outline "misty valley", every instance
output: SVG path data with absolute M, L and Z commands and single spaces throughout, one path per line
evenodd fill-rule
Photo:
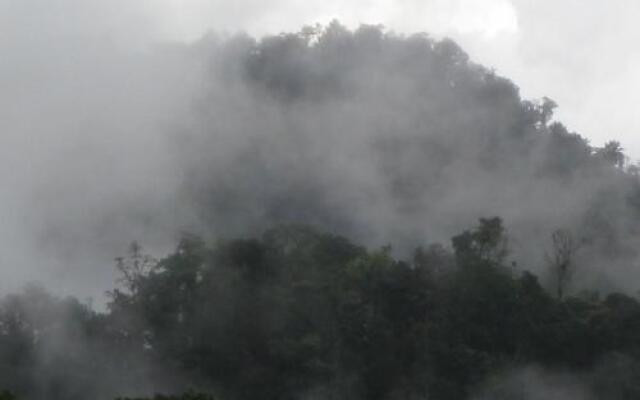
M 110 101 L 74 102 L 84 134 L 59 146 L 69 153 L 41 172 L 27 202 L 30 217 L 14 225 L 38 233 L 22 248 L 34 264 L 56 263 L 50 278 L 46 274 L 2 290 L 0 301 L 0 400 L 481 400 L 640 399 L 640 167 L 629 160 L 618 140 L 597 147 L 553 117 L 557 105 L 552 99 L 525 100 L 514 82 L 475 62 L 451 39 L 435 39 L 426 34 L 400 35 L 369 24 L 351 30 L 336 22 L 258 39 L 248 35 L 209 35 L 189 44 L 171 43 L 155 48 L 128 61 L 95 73 L 106 82 L 120 82 L 102 94 Z M 119 138 L 109 132 L 120 123 L 141 134 Z M 93 124 L 87 116 L 93 107 L 106 122 Z

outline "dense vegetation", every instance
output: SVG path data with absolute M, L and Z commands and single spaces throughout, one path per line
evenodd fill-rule
M 535 276 L 509 263 L 507 239 L 500 218 L 482 219 L 478 227 L 454 237 L 451 246 L 434 245 L 418 250 L 410 261 L 394 260 L 388 247 L 370 251 L 339 236 L 319 233 L 307 227 L 285 226 L 270 230 L 258 239 L 227 240 L 208 247 L 198 237 L 185 237 L 173 253 L 156 262 L 134 244 L 129 255 L 117 261 L 123 277 L 123 287 L 113 290 L 107 313 L 97 313 L 72 299 L 57 299 L 32 286 L 21 294 L 4 297 L 0 309 L 0 355 L 3 370 L 1 384 L 27 398 L 82 399 L 92 389 L 115 397 L 117 390 L 185 390 L 190 388 L 213 393 L 223 399 L 272 399 L 319 398 L 406 399 L 411 398 L 464 399 L 485 388 L 490 378 L 520 366 L 535 364 L 553 370 L 571 370 L 585 375 L 585 383 L 605 398 L 637 398 L 640 394 L 637 382 L 640 357 L 640 301 L 617 292 L 601 298 L 596 292 L 560 297 L 543 289 Z
M 121 278 L 103 311 L 72 298 L 58 298 L 36 284 L 0 300 L 0 386 L 25 399 L 75 400 L 176 393 L 180 396 L 155 399 L 289 400 L 300 399 L 527 399 L 518 382 L 531 376 L 559 376 L 598 399 L 640 399 L 640 302 L 634 297 L 637 255 L 640 184 L 636 167 L 629 166 L 617 141 L 596 148 L 552 118 L 553 100 L 523 101 L 513 83 L 474 63 L 450 40 L 437 41 L 421 35 L 404 38 L 364 26 L 353 33 L 334 23 L 327 28 L 255 40 L 240 36 L 221 43 L 204 40 L 189 50 L 211 54 L 211 92 L 201 99 L 195 125 L 176 141 L 176 159 L 185 159 L 181 204 L 193 208 L 208 237 L 243 237 L 215 241 L 185 234 L 172 254 L 157 260 L 136 244 L 116 264 Z M 425 239 L 447 237 L 478 217 L 503 214 L 509 225 L 509 236 L 500 217 L 480 219 L 478 225 L 436 245 Z M 378 242 L 392 242 L 396 247 L 375 248 Z
M 215 400 L 216 398 L 210 395 L 205 394 L 187 393 L 186 394 L 177 396 L 156 395 L 152 398 L 121 398 L 116 400 Z
M 426 35 L 400 36 L 370 25 L 351 31 L 336 23 L 324 28 L 312 28 L 257 40 L 249 37 L 235 37 L 231 40 L 203 39 L 192 53 L 208 55 L 206 89 L 176 151 L 186 172 L 180 204 L 196 214 L 198 222 L 216 237 L 250 236 L 283 222 L 308 224 L 336 233 L 373 248 L 389 242 L 403 258 L 424 242 L 444 242 L 483 216 L 500 215 L 509 226 L 514 257 L 545 280 L 544 257 L 551 232 L 561 228 L 570 230 L 581 246 L 580 261 L 583 271 L 578 285 L 634 293 L 639 272 L 629 267 L 639 260 L 640 183 L 636 167 L 625 156 L 621 145 L 614 140 L 596 147 L 554 118 L 555 103 L 551 99 L 525 100 L 514 83 L 472 60 L 453 40 L 436 40 Z

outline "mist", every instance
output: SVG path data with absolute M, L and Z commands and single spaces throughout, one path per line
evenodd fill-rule
M 114 281 L 112 261 L 133 240 L 140 240 L 152 249 L 167 250 L 182 232 L 196 232 L 212 238 L 257 232 L 284 221 L 308 223 L 374 246 L 391 244 L 401 255 L 422 244 L 445 240 L 483 215 L 502 215 L 511 231 L 514 256 L 527 269 L 541 271 L 551 231 L 566 227 L 590 242 L 585 286 L 632 291 L 635 261 L 634 211 L 627 200 L 637 188 L 613 168 L 594 167 L 588 142 L 560 125 L 535 117 L 543 109 L 543 100 L 524 101 L 514 83 L 473 62 L 453 41 L 386 33 L 374 26 L 360 28 L 353 35 L 338 24 L 308 30 L 305 36 L 275 36 L 259 40 L 243 35 L 211 34 L 191 44 L 153 42 L 128 20 L 105 20 L 108 28 L 86 24 L 91 12 L 117 15 L 112 9 L 91 11 L 90 5 L 76 6 L 79 21 L 63 21 L 41 4 L 19 10 L 3 48 L 2 95 L 4 129 L 5 223 L 2 281 L 6 289 L 33 280 L 49 283 L 64 293 L 97 297 Z M 585 227 L 588 213 L 598 213 L 606 222 L 607 237 L 628 250 L 620 263 L 603 256 L 602 228 Z M 38 23 L 39 30 L 28 30 L 22 22 Z
M 225 31 L 234 22 L 191 40 L 171 40 L 153 2 L 39 1 L 0 1 L 0 115 L 3 143 L 0 153 L 1 200 L 0 317 L 23 316 L 25 323 L 0 324 L 0 334 L 27 329 L 26 341 L 36 348 L 16 375 L 36 385 L 0 379 L 34 398 L 47 398 L 53 381 L 71 381 L 60 368 L 101 378 L 81 378 L 69 398 L 145 395 L 198 388 L 240 399 L 270 389 L 274 399 L 285 392 L 296 398 L 375 398 L 366 383 L 379 371 L 361 373 L 354 365 L 366 365 L 369 356 L 387 367 L 361 338 L 345 328 L 344 340 L 366 349 L 362 361 L 322 360 L 336 370 L 299 378 L 287 351 L 283 378 L 269 376 L 270 347 L 246 332 L 276 340 L 296 310 L 297 289 L 317 280 L 377 304 L 394 290 L 360 288 L 370 274 L 403 283 L 405 291 L 419 300 L 418 317 L 434 306 L 445 329 L 458 330 L 457 312 L 474 320 L 472 297 L 459 300 L 450 293 L 475 293 L 463 273 L 468 252 L 479 266 L 495 268 L 505 286 L 490 286 L 481 299 L 503 293 L 539 302 L 553 324 L 564 317 L 576 332 L 586 326 L 615 343 L 592 356 L 579 342 L 565 365 L 546 353 L 540 357 L 520 342 L 505 351 L 517 368 L 508 374 L 509 363 L 495 367 L 495 382 L 488 374 L 466 378 L 464 390 L 421 364 L 400 377 L 392 374 L 378 398 L 400 398 L 406 378 L 419 393 L 446 393 L 454 398 L 626 398 L 614 390 L 612 372 L 636 365 L 629 344 L 604 328 L 605 314 L 619 332 L 638 310 L 640 185 L 638 170 L 614 136 L 603 145 L 594 145 L 553 115 L 562 105 L 549 98 L 525 99 L 517 83 L 472 59 L 454 40 L 421 32 L 401 33 L 373 24 L 347 28 L 338 21 L 292 28 L 280 33 L 259 35 Z M 320 337 L 332 348 L 336 326 L 353 321 L 357 332 L 379 323 L 350 310 L 350 296 L 333 316 L 333 303 L 319 295 L 305 323 L 320 330 L 302 338 L 301 351 L 324 355 Z M 566 293 L 552 297 L 558 279 L 553 268 L 553 232 L 564 232 L 576 241 Z M 439 331 L 417 324 L 407 334 L 410 351 L 422 351 L 422 337 L 446 343 Z M 481 239 L 488 233 L 498 235 L 486 257 Z M 208 312 L 195 312 L 187 288 L 195 293 Z M 291 266 L 299 262 L 310 267 L 307 276 Z M 497 257 L 496 243 L 505 244 L 504 256 Z M 246 393 L 237 388 L 246 381 L 254 385 Z M 258 6 L 246 19 L 265 14 Z M 405 283 L 413 279 L 423 285 L 419 290 Z M 447 364 L 434 355 L 436 369 Z M 492 353 L 480 344 L 482 358 Z M 463 352 L 469 366 L 477 360 Z M 541 357 L 548 365 L 529 364 Z M 185 329 L 184 318 L 197 321 Z M 534 339 L 525 345 L 544 347 Z
M 126 7 L 127 13 L 119 12 L 125 4 L 70 1 L 66 4 L 32 1 L 28 2 L 1 2 L 4 35 L 0 43 L 0 79 L 3 89 L 0 99 L 3 125 L 2 171 L 5 188 L 2 198 L 3 242 L 1 277 L 3 290 L 34 280 L 50 283 L 61 291 L 86 296 L 101 296 L 107 282 L 112 281 L 112 260 L 133 238 L 146 237 L 149 243 L 162 243 L 162 223 L 177 227 L 183 218 L 172 200 L 181 177 L 171 157 L 170 140 L 175 124 L 187 115 L 195 89 L 198 68 L 187 55 L 166 45 L 151 43 L 152 30 L 145 27 L 142 11 L 137 15 L 134 7 Z

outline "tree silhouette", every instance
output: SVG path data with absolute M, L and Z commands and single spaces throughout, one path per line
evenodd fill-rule
M 562 299 L 566 292 L 566 290 L 575 271 L 576 266 L 575 261 L 575 256 L 581 245 L 574 238 L 572 233 L 565 229 L 558 229 L 552 233 L 551 237 L 552 245 L 550 252 L 546 253 L 545 257 L 555 279 L 556 292 L 558 299 Z

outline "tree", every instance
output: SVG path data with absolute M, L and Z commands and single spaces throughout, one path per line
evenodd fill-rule
M 602 148 L 596 149 L 596 155 L 606 162 L 620 169 L 624 167 L 626 159 L 624 152 L 624 150 L 621 146 L 620 142 L 616 141 L 608 141 Z
M 473 265 L 484 264 L 497 265 L 501 265 L 508 254 L 506 233 L 501 218 L 497 217 L 491 218 L 480 218 L 478 228 L 472 231 L 466 231 L 452 238 L 452 243 L 458 265 L 463 268 Z
M 566 289 L 573 275 L 575 267 L 574 259 L 577 252 L 580 248 L 580 243 L 576 242 L 571 232 L 565 229 L 558 229 L 551 234 L 552 246 L 550 252 L 546 253 L 545 257 L 555 279 L 556 292 L 558 299 L 562 299 L 566 291 Z
M 115 259 L 116 263 L 116 268 L 121 275 L 119 280 L 131 294 L 136 294 L 140 288 L 139 287 L 142 278 L 148 275 L 157 263 L 155 259 L 149 255 L 143 253 L 143 248 L 137 241 L 133 241 L 129 246 L 128 257 L 118 257 Z
M 542 102 L 539 106 L 539 110 L 541 118 L 541 122 L 543 126 L 547 126 L 548 122 L 552 118 L 554 110 L 557 108 L 557 103 L 551 99 L 545 96 L 542 100 Z

